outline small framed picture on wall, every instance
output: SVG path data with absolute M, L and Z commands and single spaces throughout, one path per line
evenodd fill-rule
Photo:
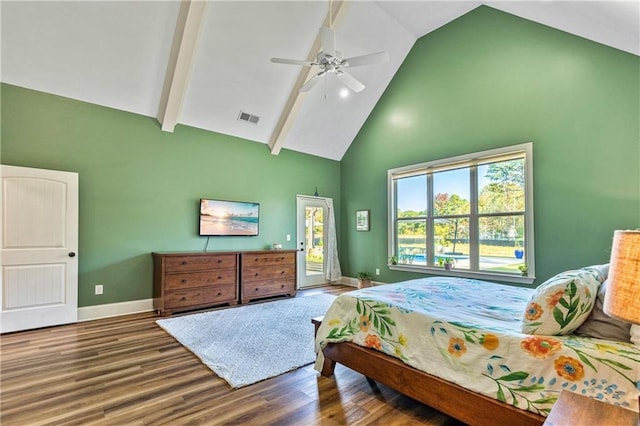
M 370 229 L 370 223 L 369 210 L 357 210 L 356 213 L 356 231 L 369 231 Z

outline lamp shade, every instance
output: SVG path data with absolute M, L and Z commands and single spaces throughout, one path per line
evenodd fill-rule
M 611 255 L 607 289 L 604 302 L 604 311 L 607 315 L 623 321 L 640 324 L 640 231 L 615 231 Z

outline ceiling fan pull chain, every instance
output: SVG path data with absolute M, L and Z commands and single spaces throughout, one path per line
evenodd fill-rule
M 327 78 L 325 78 L 324 81 L 325 90 L 324 91 L 324 99 L 326 102 L 327 98 Z

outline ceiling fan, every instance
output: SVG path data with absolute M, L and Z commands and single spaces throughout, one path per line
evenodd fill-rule
M 313 67 L 317 67 L 321 70 L 300 88 L 300 92 L 307 92 L 318 83 L 319 79 L 329 73 L 334 73 L 339 80 L 346 86 L 355 92 L 359 92 L 365 89 L 365 85 L 359 81 L 344 69 L 358 66 L 382 63 L 387 61 L 389 57 L 388 53 L 384 51 L 348 58 L 343 58 L 341 53 L 336 50 L 335 35 L 334 31 L 330 28 L 326 27 L 321 27 L 319 32 L 321 43 L 321 49 L 314 61 L 309 61 L 279 58 L 272 58 L 271 61 L 275 63 L 288 64 Z

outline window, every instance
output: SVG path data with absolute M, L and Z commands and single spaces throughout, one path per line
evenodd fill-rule
M 389 255 L 393 260 L 391 268 L 396 269 L 525 283 L 532 283 L 534 278 L 532 143 L 508 147 L 388 170 L 389 208 Z

